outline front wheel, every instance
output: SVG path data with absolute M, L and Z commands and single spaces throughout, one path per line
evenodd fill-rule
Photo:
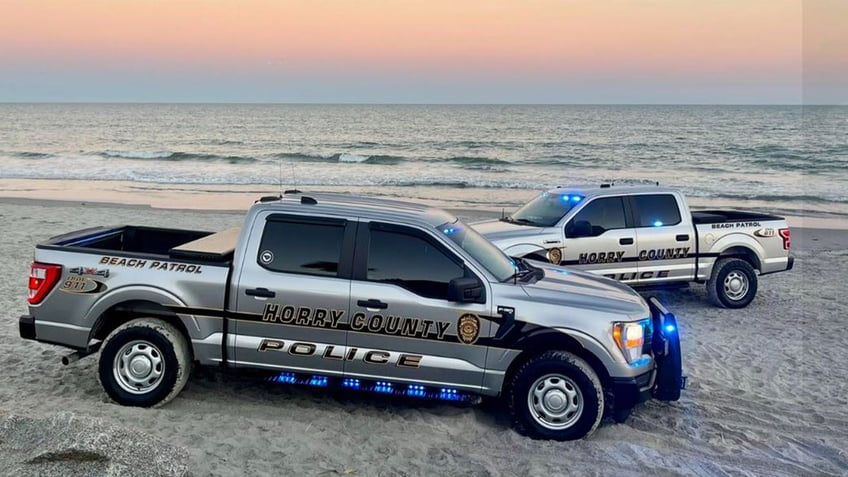
M 597 428 L 603 417 L 604 402 L 603 389 L 599 379 L 593 369 L 583 359 L 564 351 L 548 351 L 531 359 L 516 372 L 511 382 L 507 398 L 514 423 L 517 429 L 534 438 L 560 440 L 575 440 L 589 435 Z
M 721 258 L 714 264 L 711 276 L 706 286 L 709 301 L 718 307 L 735 308 L 742 308 L 747 306 L 754 298 L 757 292 L 758 282 L 756 271 L 747 261 L 737 258 Z
M 161 406 L 173 399 L 184 388 L 190 373 L 191 353 L 185 338 L 181 332 L 172 325 L 160 320 L 147 318 L 133 320 L 118 327 L 106 338 L 101 349 L 98 364 L 98 376 L 103 389 L 113 401 L 123 405 L 143 407 Z

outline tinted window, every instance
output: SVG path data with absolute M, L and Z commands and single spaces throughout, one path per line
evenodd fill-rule
M 447 299 L 448 284 L 453 278 L 463 277 L 464 269 L 428 240 L 416 236 L 391 231 L 371 230 L 368 260 L 367 280 L 395 284 L 424 297 L 440 299 Z
M 259 248 L 257 260 L 260 265 L 273 271 L 332 276 L 337 275 L 344 234 L 344 226 L 337 225 L 274 221 L 267 221 Z
M 681 219 L 678 205 L 673 195 L 666 194 L 658 195 L 637 195 L 632 197 L 635 208 L 637 226 L 642 227 L 652 227 L 674 225 L 681 223 Z
M 590 236 L 598 236 L 609 230 L 626 228 L 626 223 L 622 198 L 617 197 L 596 199 L 589 203 L 568 222 L 565 231 L 567 237 Z

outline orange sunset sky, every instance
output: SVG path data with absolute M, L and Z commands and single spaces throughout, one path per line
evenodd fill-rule
M 482 1 L 477 0 L 313 1 L 251 0 L 0 0 L 0 101 L 241 101 L 310 102 L 753 103 L 848 102 L 841 80 L 848 78 L 843 29 L 848 20 L 847 0 L 627 0 L 573 1 L 566 0 Z

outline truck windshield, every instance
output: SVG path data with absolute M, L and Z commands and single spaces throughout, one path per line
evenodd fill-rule
M 544 227 L 549 227 L 555 225 L 567 212 L 581 201 L 583 197 L 579 195 L 564 193 L 563 194 L 544 192 L 523 206 L 511 216 L 504 218 L 503 220 L 517 224 Z
M 473 229 L 457 219 L 455 221 L 446 223 L 437 227 L 447 237 L 474 258 L 479 264 L 485 268 L 499 281 L 503 281 L 514 275 L 516 271 L 516 265 L 510 258 L 494 245 L 483 237 Z

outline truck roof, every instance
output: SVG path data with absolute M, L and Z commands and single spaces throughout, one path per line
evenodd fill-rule
M 591 198 L 599 196 L 618 195 L 625 195 L 651 193 L 678 193 L 676 188 L 653 185 L 625 185 L 619 186 L 612 184 L 596 184 L 594 185 L 565 185 L 550 189 L 546 192 L 552 194 L 572 194 L 579 195 L 585 198 Z
M 429 226 L 436 226 L 457 220 L 455 216 L 441 209 L 405 201 L 366 197 L 340 193 L 316 193 L 296 191 L 288 191 L 280 196 L 264 197 L 258 201 L 254 208 L 286 213 L 324 215 L 328 216 L 358 218 L 381 221 L 414 224 Z

